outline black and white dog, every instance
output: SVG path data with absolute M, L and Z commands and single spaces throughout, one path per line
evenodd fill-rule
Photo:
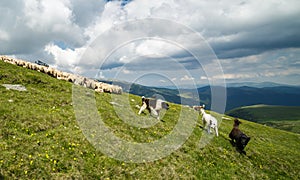
M 149 111 L 150 115 L 156 116 L 159 121 L 159 116 L 160 110 L 164 109 L 168 110 L 169 108 L 169 104 L 165 101 L 161 99 L 159 99 L 145 98 L 143 95 L 142 100 L 142 106 L 141 106 L 139 111 L 138 114 L 141 114 L 146 108 Z

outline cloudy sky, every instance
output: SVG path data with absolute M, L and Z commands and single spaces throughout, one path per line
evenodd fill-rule
M 143 0 L 121 1 L 83 0 L 3 0 L 0 3 L 0 54 L 24 59 L 32 62 L 39 59 L 59 69 L 76 73 L 95 78 L 112 78 L 149 85 L 181 85 L 215 83 L 248 82 L 262 82 L 267 81 L 287 84 L 300 85 L 300 0 L 249 0 L 245 1 L 239 0 L 153 0 L 149 1 Z

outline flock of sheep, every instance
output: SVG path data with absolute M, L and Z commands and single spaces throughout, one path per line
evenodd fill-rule
M 20 66 L 30 69 L 38 71 L 49 75 L 53 77 L 58 79 L 63 80 L 74 83 L 74 84 L 83 86 L 88 88 L 93 89 L 97 92 L 105 92 L 117 94 L 122 94 L 122 88 L 119 86 L 109 84 L 101 82 L 78 75 L 77 75 L 70 73 L 64 72 L 54 69 L 54 68 L 36 64 L 37 63 L 33 63 L 22 60 L 11 58 L 4 56 L 0 56 L 0 60 L 1 60 L 8 63 Z

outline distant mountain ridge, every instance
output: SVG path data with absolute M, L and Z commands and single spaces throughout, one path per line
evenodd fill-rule
M 284 86 L 295 87 L 300 86 L 300 85 L 292 85 L 277 83 L 273 82 L 269 82 L 265 81 L 267 82 L 242 82 L 230 83 L 226 83 L 226 87 L 241 87 L 245 86 L 261 88 L 266 87 L 273 87 Z M 195 86 L 193 85 L 181 85 L 180 89 L 191 89 Z M 159 86 L 159 88 L 177 89 L 179 88 L 175 86 Z M 198 85 L 194 85 L 198 88 L 205 87 L 205 86 L 209 86 L 209 84 L 196 84 Z
M 254 87 L 260 88 L 269 87 L 287 86 L 296 86 L 294 85 L 290 85 L 277 83 L 271 82 L 242 82 L 238 83 L 227 83 L 227 87 L 241 87 L 245 86 Z
M 227 100 L 225 112 L 238 107 L 260 104 L 272 105 L 293 106 L 300 106 L 300 86 L 282 86 L 279 84 L 268 84 L 272 87 L 249 87 L 251 86 L 226 87 Z M 191 89 L 172 89 L 157 87 L 150 87 L 137 84 L 133 84 L 125 82 L 117 81 L 109 81 L 101 80 L 101 81 L 112 84 L 121 86 L 124 92 L 128 92 L 136 95 L 143 96 L 151 97 L 155 94 L 159 94 L 164 97 L 167 101 L 179 104 L 187 105 L 191 106 L 194 105 L 205 104 L 209 110 L 210 109 L 211 101 L 211 87 L 207 86 L 201 87 L 195 90 Z

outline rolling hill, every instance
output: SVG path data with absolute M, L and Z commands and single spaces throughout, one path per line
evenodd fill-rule
M 39 72 L 8 64 L 0 61 L 0 154 L 0 179 L 299 179 L 300 160 L 299 143 L 299 134 L 287 132 L 244 120 L 241 128 L 247 135 L 251 136 L 251 140 L 245 149 L 247 153 L 246 155 L 241 154 L 229 143 L 228 134 L 232 127 L 232 118 L 228 117 L 222 121 L 221 115 L 211 112 L 218 118 L 220 125 L 219 131 L 220 137 L 209 135 L 199 127 L 201 123 L 199 114 L 189 108 L 176 104 L 170 103 L 170 109 L 164 113 L 163 120 L 158 122 L 147 114 L 137 115 L 138 110 L 135 106 L 140 103 L 140 96 L 124 93 L 120 95 L 115 95 L 103 93 L 99 94 L 87 89 L 78 89 L 84 96 L 94 101 L 96 110 L 105 124 L 117 137 L 134 144 L 147 143 L 154 143 L 169 136 L 174 131 L 184 134 L 188 134 L 181 145 L 168 155 L 153 161 L 143 161 L 136 163 L 129 161 L 124 161 L 109 157 L 109 154 L 103 153 L 104 145 L 97 146 L 97 143 L 90 142 L 91 138 L 95 140 L 105 140 L 104 136 L 98 136 L 97 131 L 81 128 L 85 124 L 91 121 L 79 121 L 75 111 L 78 106 L 73 99 L 80 100 L 81 96 L 74 96 L 74 88 L 71 83 L 55 79 Z M 1 84 L 19 84 L 25 87 L 27 91 L 8 90 Z M 139 127 L 138 123 L 143 121 L 147 123 L 154 121 L 151 127 Z M 192 130 L 185 132 L 185 126 L 190 127 L 192 123 Z M 112 149 L 120 146 L 111 141 Z M 166 144 L 167 148 L 175 142 L 170 141 Z M 90 105 L 85 100 L 82 105 Z M 121 152 L 125 153 L 127 149 L 125 147 Z M 89 113 L 83 111 L 88 118 Z M 135 156 L 135 154 L 130 154 L 129 158 Z M 204 147 L 203 140 L 207 143 Z M 134 127 L 129 123 L 135 123 Z M 181 117 L 184 121 L 179 121 Z M 178 124 L 183 125 L 178 128 Z
M 274 85 L 270 87 L 270 83 L 267 83 L 268 87 L 233 86 L 226 87 L 227 98 L 226 103 L 225 112 L 239 107 L 261 104 L 271 105 L 292 106 L 300 106 L 300 86 L 286 86 Z M 167 101 L 172 102 L 178 104 L 194 106 L 193 105 L 205 104 L 209 110 L 211 103 L 211 86 L 205 86 L 194 90 L 192 89 L 173 89 L 153 87 L 145 86 L 137 84 L 133 84 L 125 82 L 115 81 L 104 81 L 104 82 L 121 86 L 125 92 L 141 96 L 151 97 L 155 94 L 159 94 L 164 97 Z M 222 87 L 214 87 L 217 88 L 224 88 Z
M 298 106 L 280 106 L 260 105 L 255 105 L 251 106 L 247 106 L 234 109 L 227 112 L 225 113 L 230 116 L 235 117 L 246 119 L 250 121 L 268 125 L 273 127 L 298 133 L 300 133 L 300 107 Z
M 144 86 L 139 84 L 125 82 L 121 81 L 117 81 L 107 80 L 101 79 L 100 81 L 105 83 L 117 85 L 122 87 L 123 91 L 132 94 L 140 96 L 151 97 L 156 94 L 160 95 L 166 100 L 173 103 L 187 105 L 192 105 L 199 104 L 199 98 L 193 90 L 182 90 L 174 89 L 159 87 Z
M 246 106 L 261 104 L 271 105 L 290 106 L 300 106 L 300 101 L 299 103 L 300 95 L 300 87 L 296 86 L 286 86 L 268 87 L 260 88 L 250 87 L 244 86 L 246 87 L 232 88 L 227 88 L 227 102 L 226 111 L 239 107 Z

